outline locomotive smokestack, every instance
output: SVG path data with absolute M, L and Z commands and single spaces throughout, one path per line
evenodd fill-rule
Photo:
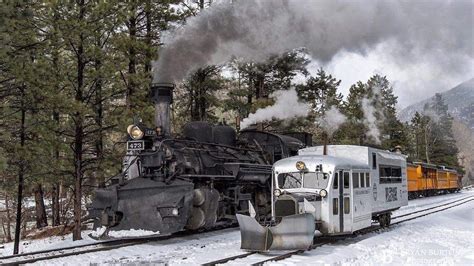
M 174 84 L 170 83 L 153 83 L 151 86 L 151 97 L 155 105 L 155 126 L 161 128 L 163 135 L 168 136 L 171 134 L 170 109 L 170 106 L 173 101 L 173 96 Z

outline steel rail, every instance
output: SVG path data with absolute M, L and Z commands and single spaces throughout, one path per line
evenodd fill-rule
M 166 240 L 176 238 L 198 234 L 194 232 L 183 231 L 172 235 L 163 235 L 148 237 L 126 238 L 108 240 L 99 242 L 67 247 L 37 251 L 0 257 L 0 263 L 3 265 L 17 265 L 41 261 L 70 256 L 110 250 L 135 245 Z M 470 196 L 447 203 L 397 216 L 391 219 L 395 219 L 438 208 L 459 202 L 460 203 L 434 211 L 392 223 L 391 226 L 422 217 L 451 208 L 461 205 L 474 200 L 474 196 Z M 352 237 L 369 233 L 381 229 L 379 225 L 375 225 L 364 230 L 363 234 L 355 234 L 346 236 L 342 238 L 335 238 L 325 237 L 323 242 L 312 245 L 308 250 L 311 250 L 324 245 Z M 213 265 L 226 263 L 233 260 L 244 258 L 261 253 L 254 251 L 244 253 L 229 257 L 206 263 L 203 265 Z M 253 264 L 254 265 L 261 265 L 266 262 L 282 260 L 304 252 L 307 250 L 296 250 Z M 218 228 L 202 231 L 197 233 L 204 233 L 218 231 L 236 227 L 235 225 L 222 228 Z M 22 260 L 17 260 L 10 262 L 3 262 L 6 260 L 10 260 L 15 258 L 27 258 Z M 54 253 L 58 252 L 59 254 L 46 255 L 49 253 Z M 73 250 L 73 251 L 64 253 L 66 250 Z M 46 256 L 37 256 L 45 253 Z M 83 249 L 88 247 L 92 247 L 90 249 Z M 81 249 L 76 251 L 73 249 Z
M 194 235 L 198 234 L 214 232 L 237 227 L 235 224 L 230 226 L 218 227 L 212 229 L 196 232 L 188 231 L 184 231 L 168 235 L 164 235 L 140 237 L 122 238 L 103 241 L 96 243 L 92 243 L 74 246 L 53 249 L 43 250 L 19 254 L 0 257 L 0 265 L 16 265 L 30 263 L 64 257 L 89 253 L 110 250 L 135 245 L 161 241 L 176 238 Z M 26 258 L 20 260 L 8 261 L 16 258 Z M 52 253 L 61 253 L 59 254 L 47 255 Z M 72 250 L 70 252 L 63 253 L 64 251 Z M 92 247 L 89 249 L 83 249 L 88 247 Z M 74 249 L 79 249 L 81 250 L 74 251 Z M 95 249 L 94 246 L 98 246 Z M 39 255 L 45 255 L 43 256 L 37 256 Z
M 427 208 L 413 212 L 396 216 L 395 216 L 391 218 L 392 220 L 411 215 L 413 214 L 422 212 L 437 208 L 451 204 L 464 200 L 471 198 L 473 198 L 474 196 L 469 196 L 464 198 L 456 200 L 455 200 L 451 202 L 440 205 Z

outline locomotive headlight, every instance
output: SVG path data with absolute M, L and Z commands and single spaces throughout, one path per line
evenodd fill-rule
M 274 192 L 274 196 L 278 197 L 279 196 L 281 195 L 281 190 L 277 189 L 275 189 Z
M 320 196 L 324 198 L 325 197 L 327 196 L 327 191 L 325 189 L 321 189 L 319 193 Z
M 173 214 L 171 215 L 178 216 L 179 214 L 179 210 L 177 208 L 173 208 L 171 212 Z
M 144 134 L 144 133 L 138 126 L 134 125 L 129 125 L 127 129 L 127 131 L 131 138 L 135 140 L 139 140 L 139 139 L 143 138 Z
M 298 161 L 296 164 L 296 166 L 297 170 L 302 171 L 306 169 L 305 163 L 301 161 Z

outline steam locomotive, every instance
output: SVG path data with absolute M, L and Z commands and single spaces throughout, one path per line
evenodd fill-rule
M 205 122 L 190 122 L 184 126 L 183 137 L 172 137 L 170 133 L 170 105 L 173 101 L 173 84 L 152 84 L 151 96 L 155 105 L 155 128 L 149 128 L 141 123 L 130 125 L 127 130 L 129 137 L 122 175 L 114 178 L 105 186 L 96 190 L 94 199 L 89 207 L 89 214 L 94 220 L 94 228 L 105 226 L 110 230 L 142 229 L 168 235 L 179 231 L 207 229 L 236 222 L 235 214 L 248 214 L 250 205 L 259 220 L 266 220 L 270 214 L 272 164 L 277 160 L 298 154 L 298 150 L 306 146 L 311 146 L 311 135 L 306 133 L 278 134 L 255 130 L 243 130 L 238 135 L 233 128 L 225 125 L 211 125 Z

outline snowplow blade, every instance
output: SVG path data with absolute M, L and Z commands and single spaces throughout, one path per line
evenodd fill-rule
M 261 225 L 253 218 L 248 216 L 237 214 L 237 219 L 239 223 L 241 234 L 241 248 L 243 249 L 257 251 L 280 250 L 304 250 L 309 248 L 313 242 L 315 227 L 314 216 L 308 213 L 283 217 L 280 223 L 273 227 L 265 227 Z
M 251 250 L 264 251 L 269 249 L 272 242 L 273 242 L 271 233 L 268 227 L 264 227 L 259 224 L 255 219 L 249 216 L 238 214 L 236 214 L 237 219 L 239 224 L 241 235 L 241 249 Z

